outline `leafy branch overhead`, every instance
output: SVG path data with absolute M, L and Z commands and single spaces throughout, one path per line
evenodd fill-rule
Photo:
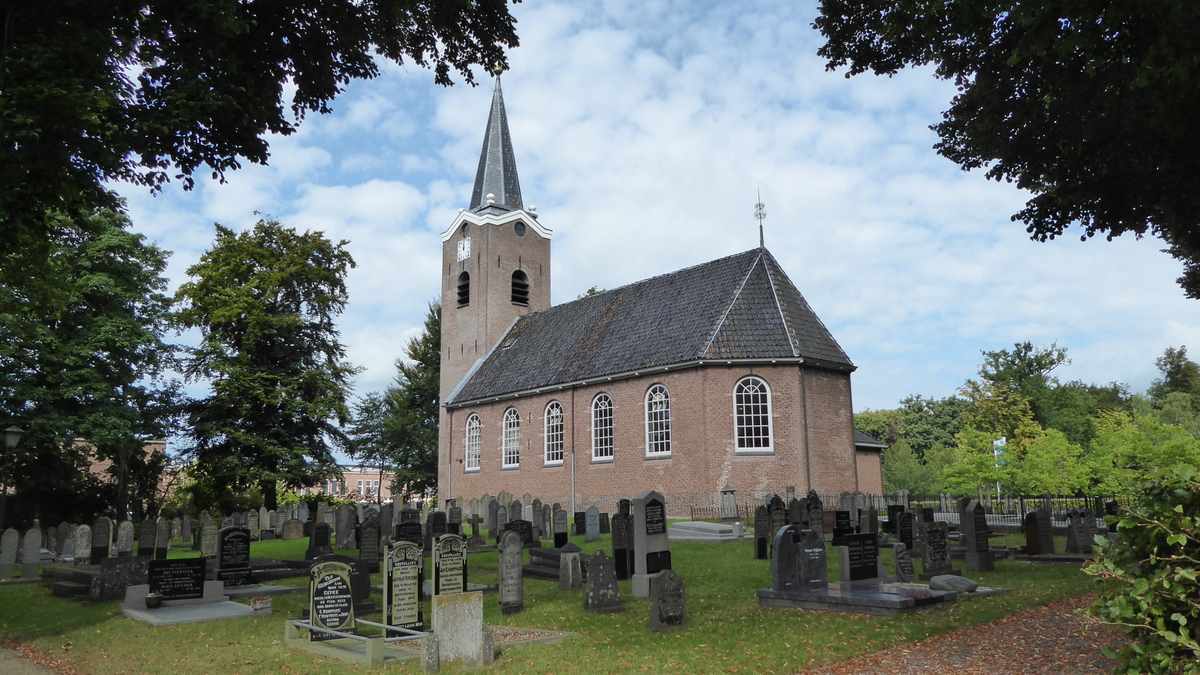
M 873 0 L 822 0 L 815 26 L 827 40 L 818 51 L 830 69 L 847 68 L 847 77 L 868 72 L 892 76 L 906 67 L 932 65 L 938 77 L 953 81 L 958 91 L 934 129 L 938 136 L 937 151 L 964 169 L 985 168 L 988 178 L 1012 182 L 1033 195 L 1012 220 L 1022 222 L 1034 240 L 1044 241 L 1062 235 L 1073 224 L 1082 228 L 1083 237 L 1157 234 L 1185 267 L 1179 282 L 1189 297 L 1200 299 L 1200 140 L 1195 133 L 1195 116 L 1200 107 L 1200 49 L 1194 37 L 1200 29 L 1200 4 L 1189 0 L 1131 3 L 1090 0 L 1068 3 L 917 0 L 884 3 Z

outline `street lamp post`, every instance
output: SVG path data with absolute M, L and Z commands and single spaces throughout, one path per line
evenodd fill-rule
M 24 432 L 21 428 L 14 426 L 9 426 L 4 430 L 3 435 L 4 446 L 6 450 L 5 455 L 6 459 L 10 454 L 8 451 L 15 449 L 20 442 Z M 8 493 L 6 484 L 0 480 L 0 529 L 4 528 L 6 524 Z

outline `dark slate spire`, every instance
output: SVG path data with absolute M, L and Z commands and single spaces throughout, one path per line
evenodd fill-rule
M 490 193 L 494 195 L 494 206 L 507 210 L 523 209 L 523 204 L 499 78 L 497 77 L 470 204 L 472 210 L 488 206 L 486 196 Z

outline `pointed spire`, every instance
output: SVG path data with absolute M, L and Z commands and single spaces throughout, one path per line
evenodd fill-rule
M 493 96 L 476 175 L 470 206 L 472 210 L 489 206 L 487 195 L 492 193 L 494 201 L 490 205 L 508 210 L 523 209 L 523 204 L 499 77 L 496 77 Z
M 759 187 L 757 201 L 754 206 L 754 218 L 758 221 L 759 239 L 759 248 L 765 248 L 764 229 L 764 223 L 766 216 L 765 204 L 761 200 L 761 190 Z

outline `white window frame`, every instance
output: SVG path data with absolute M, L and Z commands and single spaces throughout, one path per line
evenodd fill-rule
M 502 469 L 520 468 L 520 448 L 521 442 L 520 417 L 515 408 L 507 408 L 502 416 L 501 435 Z
M 543 417 L 544 423 L 543 427 L 544 449 L 544 466 L 561 466 L 564 462 L 564 418 L 562 406 L 558 401 L 551 401 L 546 406 Z M 552 428 L 552 409 L 557 411 L 556 429 Z
M 591 404 L 592 456 L 592 462 L 613 462 L 615 458 L 614 404 L 611 396 L 603 391 L 594 397 Z M 597 413 L 602 410 L 606 411 L 607 434 L 603 437 L 598 433 L 600 430 Z
M 465 430 L 464 471 L 474 473 L 480 471 L 481 446 L 481 421 L 478 414 L 472 413 L 467 419 Z
M 646 457 L 658 458 L 672 456 L 672 446 L 671 411 L 669 390 L 664 384 L 656 383 L 647 389 L 644 398 L 645 439 L 646 445 L 645 451 Z M 651 397 L 660 391 L 665 405 L 665 411 L 660 411 L 664 418 L 658 419 L 659 411 L 655 411 L 656 419 L 652 420 L 651 415 Z M 652 438 L 651 426 L 653 422 L 656 428 L 654 435 L 662 435 L 665 430 L 665 441 L 661 438 Z
M 748 375 L 738 380 L 733 387 L 733 436 L 735 452 L 743 454 L 765 454 L 774 452 L 773 423 L 773 396 L 769 383 L 762 377 L 755 375 Z M 744 406 L 753 405 L 763 405 L 759 402 L 751 401 L 743 402 L 742 397 L 756 396 L 761 393 L 765 395 L 765 421 L 767 446 L 743 445 L 743 428 L 754 428 L 761 429 L 763 425 L 758 420 L 761 416 L 761 412 L 743 410 Z M 751 382 L 761 387 L 761 392 L 742 392 L 743 386 Z M 760 437 L 760 433 L 751 437 Z
M 360 497 L 364 495 L 364 481 L 358 479 L 357 484 L 357 492 Z

